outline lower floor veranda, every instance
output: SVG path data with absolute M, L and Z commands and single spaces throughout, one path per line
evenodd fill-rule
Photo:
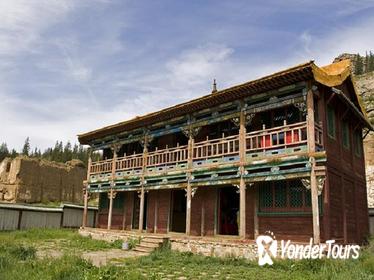
M 196 187 L 192 189 L 190 216 L 190 222 L 187 217 L 189 204 L 186 198 L 186 188 L 160 189 L 144 191 L 144 201 L 141 203 L 141 191 L 111 191 L 99 193 L 99 211 L 97 225 L 101 228 L 166 234 L 171 233 L 186 234 L 192 236 L 239 236 L 240 230 L 240 192 L 237 185 L 224 185 Z M 311 191 L 305 187 L 300 179 L 290 179 L 292 180 L 266 181 L 253 183 L 246 186 L 245 201 L 243 201 L 245 210 L 245 239 L 253 239 L 259 234 L 271 232 L 278 238 L 285 238 L 297 241 L 308 241 L 313 235 Z M 321 194 L 319 200 L 320 231 L 323 239 L 323 200 Z

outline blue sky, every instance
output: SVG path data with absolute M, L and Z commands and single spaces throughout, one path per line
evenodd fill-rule
M 217 79 L 219 89 L 247 81 L 310 60 L 315 60 L 318 65 L 328 64 L 341 52 L 363 53 L 374 48 L 374 0 L 320 1 L 191 1 L 61 0 L 0 0 L 0 142 L 7 142 L 10 148 L 21 149 L 25 138 L 30 136 L 32 147 L 38 146 L 43 149 L 54 144 L 56 140 L 76 142 L 78 134 L 179 103 L 210 92 L 213 78 Z

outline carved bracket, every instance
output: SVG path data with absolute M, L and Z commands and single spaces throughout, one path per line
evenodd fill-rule
M 197 190 L 197 187 L 195 187 L 191 189 L 191 195 L 193 198 Z
M 110 146 L 112 147 L 110 147 L 113 153 L 119 154 L 118 153 L 120 150 L 122 146 L 121 144 L 117 143 L 112 145 Z
M 232 123 L 237 127 L 241 126 L 240 125 L 240 118 L 239 117 L 235 117 L 231 119 Z
M 250 125 L 251 124 L 253 119 L 254 119 L 255 115 L 255 113 L 246 113 L 245 119 L 245 123 L 246 125 Z
M 316 177 L 317 185 L 317 189 L 318 195 L 322 195 L 321 194 L 323 190 L 324 185 L 326 177 L 324 176 L 318 176 Z M 311 189 L 310 180 L 309 178 L 302 178 L 301 181 L 304 187 L 309 190 Z
M 192 189 L 191 187 L 191 197 L 193 198 L 197 190 L 197 187 L 193 187 Z M 184 189 L 186 193 L 185 194 L 186 198 L 187 196 L 187 188 Z
M 246 126 L 251 124 L 254 117 L 255 117 L 255 113 L 252 113 L 244 112 L 245 116 L 245 124 Z M 239 117 L 235 117 L 231 119 L 232 123 L 237 127 L 241 126 L 240 125 L 240 117 L 238 116 Z
M 112 191 L 114 192 L 109 192 L 107 193 L 108 197 L 108 199 L 115 199 L 117 192 L 116 192 Z
M 296 102 L 292 104 L 305 116 L 307 113 L 307 109 L 306 102 L 302 101 L 300 102 Z
M 154 139 L 154 137 L 153 136 L 148 134 L 149 133 L 148 131 L 144 131 L 144 137 L 139 140 L 140 144 L 144 150 L 144 146 L 146 142 L 147 149 L 148 148 L 150 144 Z
M 200 131 L 201 129 L 201 127 L 196 127 L 188 126 L 186 127 L 182 127 L 182 132 L 188 139 L 191 135 L 193 139 L 195 137 L 196 137 Z

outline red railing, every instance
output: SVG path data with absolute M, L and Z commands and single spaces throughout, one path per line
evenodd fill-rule
M 306 122 L 301 122 L 297 123 L 288 125 L 286 124 L 282 126 L 263 130 L 250 132 L 246 134 L 246 148 L 247 152 L 265 151 L 266 150 L 277 149 L 306 144 L 307 142 Z

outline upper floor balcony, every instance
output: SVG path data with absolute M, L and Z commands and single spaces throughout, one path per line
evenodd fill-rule
M 213 139 L 208 138 L 202 141 L 192 143 L 188 145 L 176 145 L 175 147 L 160 149 L 156 148 L 152 151 L 141 153 L 136 153 L 99 161 L 92 162 L 89 167 L 89 183 L 92 184 L 119 180 L 126 181 L 129 186 L 134 182 L 138 185 L 138 180 L 142 180 L 146 183 L 152 181 L 152 177 L 163 175 L 171 176 L 175 174 L 184 174 L 179 180 L 185 180 L 185 174 L 190 173 L 197 172 L 200 170 L 210 170 L 222 168 L 233 167 L 237 168 L 241 164 L 251 164 L 265 160 L 304 154 L 308 151 L 307 147 L 308 143 L 307 125 L 307 121 L 303 121 L 291 124 L 284 122 L 282 126 L 272 127 L 254 131 L 250 131 L 245 134 L 244 147 L 244 155 L 241 156 L 240 141 L 240 134 L 228 136 L 223 135 L 219 138 Z M 323 150 L 323 141 L 322 128 L 320 123 L 314 123 L 316 152 Z

